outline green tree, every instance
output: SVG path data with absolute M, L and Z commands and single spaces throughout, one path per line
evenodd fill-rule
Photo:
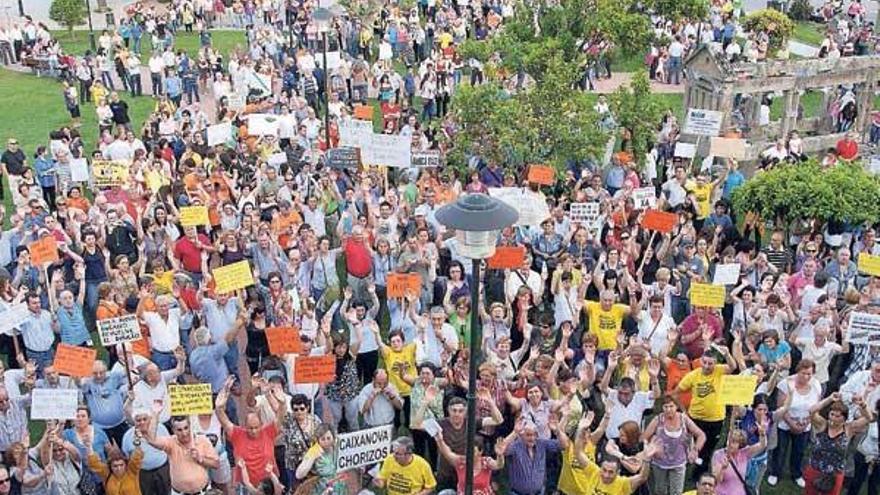
M 663 17 L 674 21 L 678 21 L 682 19 L 702 19 L 708 12 L 708 8 L 709 2 L 702 0 L 651 0 L 647 3 L 650 9 Z
M 653 141 L 656 131 L 655 126 L 662 116 L 663 108 L 651 93 L 650 82 L 646 71 L 642 70 L 636 72 L 629 86 L 621 86 L 611 96 L 610 100 L 612 111 L 619 126 L 627 130 L 630 136 L 630 150 L 635 158 L 640 164 L 648 150 L 648 144 Z
M 748 15 L 743 22 L 743 27 L 746 31 L 753 32 L 758 32 L 762 31 L 767 33 L 769 37 L 769 49 L 771 56 L 785 46 L 793 34 L 795 27 L 795 23 L 785 14 L 773 9 L 763 9 L 752 12 Z
M 81 25 L 85 22 L 86 14 L 86 10 L 84 0 L 53 0 L 50 9 L 49 15 L 51 19 L 59 24 L 67 27 L 68 32 L 72 35 L 74 27 Z
M 880 179 L 865 171 L 860 163 L 838 165 L 830 169 L 824 169 L 813 159 L 805 164 L 779 166 L 770 171 L 758 174 L 733 193 L 733 202 L 736 209 L 741 212 L 752 211 L 773 222 L 777 228 L 787 228 L 792 222 L 800 220 L 814 220 L 822 224 L 829 221 L 846 222 L 854 224 L 876 221 L 880 216 L 880 207 L 876 200 L 880 195 Z

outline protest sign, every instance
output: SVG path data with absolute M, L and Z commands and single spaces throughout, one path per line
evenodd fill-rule
M 70 345 L 61 343 L 57 347 L 53 365 L 58 373 L 68 375 L 72 377 L 87 377 L 92 375 L 97 353 L 95 349 Z
M 724 375 L 721 379 L 719 394 L 721 404 L 726 405 L 734 405 L 747 406 L 753 404 L 757 382 L 757 377 L 754 375 Z
M 858 270 L 863 273 L 874 276 L 880 276 L 880 256 L 876 256 L 865 253 L 860 253 L 858 256 Z
M 381 463 L 391 452 L 391 443 L 393 435 L 393 425 L 385 425 L 377 427 L 339 435 L 337 442 L 337 472 L 364 467 L 373 464 Z
M 720 308 L 724 306 L 726 297 L 726 291 L 724 286 L 700 283 L 692 283 L 690 289 L 690 301 L 692 306 L 697 307 L 705 307 Z
M 247 126 L 248 134 L 252 136 L 275 136 L 278 134 L 279 126 L 279 121 L 278 116 L 271 114 L 251 114 L 247 116 Z
M 362 160 L 365 165 L 381 165 L 393 168 L 409 168 L 411 165 L 411 145 L 412 141 L 411 137 L 406 136 L 379 134 L 372 134 L 368 143 L 361 146 L 361 156 Z
M 389 273 L 386 277 L 386 285 L 387 297 L 392 298 L 399 298 L 404 297 L 407 292 L 414 293 L 417 297 L 421 292 L 421 277 L 416 273 Z
M 641 223 L 642 227 L 648 230 L 654 230 L 663 233 L 667 233 L 672 231 L 678 219 L 676 214 L 664 212 L 657 210 L 650 209 L 645 212 Z
M 228 106 L 231 111 L 239 111 L 244 109 L 246 105 L 246 95 L 238 93 L 233 93 L 227 96 L 227 100 Z
M 337 169 L 343 169 L 356 170 L 360 168 L 361 161 L 360 158 L 360 150 L 357 148 L 348 146 L 329 149 L 326 154 L 327 164 L 329 167 Z
M 168 385 L 168 391 L 171 403 L 171 416 L 198 414 L 210 414 L 214 411 L 211 385 L 207 383 L 197 383 L 199 384 L 175 385 Z
M 288 160 L 288 156 L 286 152 L 278 152 L 270 155 L 267 159 L 267 164 L 274 167 L 279 167 L 284 164 L 286 164 Z
M 572 203 L 570 206 L 570 221 L 583 224 L 589 224 L 595 221 L 600 216 L 600 204 L 597 202 L 586 202 L 584 203 Z
M 104 187 L 121 186 L 128 182 L 130 162 L 126 160 L 111 161 L 109 160 L 94 160 L 92 164 L 92 174 L 95 187 Z
M 265 329 L 266 337 L 270 352 L 274 355 L 279 356 L 286 354 L 297 353 L 301 351 L 301 343 L 298 329 L 291 327 L 274 327 Z
M 75 388 L 70 389 L 60 388 L 36 388 L 31 391 L 31 414 L 30 418 L 33 420 L 66 420 L 75 419 L 78 406 L 78 396 L 79 390 Z
M 529 165 L 529 168 L 527 178 L 528 182 L 543 185 L 552 185 L 555 181 L 555 171 L 552 167 L 544 165 L 534 165 Z
M 550 210 L 543 195 L 525 188 L 515 187 L 502 187 L 500 188 L 488 188 L 489 195 L 497 198 L 517 210 L 519 217 L 515 224 L 525 226 L 539 225 L 542 221 L 550 217 Z
M 723 117 L 723 113 L 719 111 L 706 110 L 693 108 L 689 108 L 687 114 L 685 124 L 683 131 L 685 134 L 689 134 L 701 136 L 717 136 L 720 132 Z
M 370 125 L 372 126 L 373 115 L 374 111 L 373 107 L 370 105 L 355 105 L 353 111 L 353 117 L 356 119 L 370 121 Z
M 526 251 L 524 246 L 505 246 L 496 248 L 494 255 L 487 260 L 487 267 L 490 269 L 518 269 L 522 267 L 524 262 Z
M 631 196 L 633 200 L 636 209 L 647 209 L 656 207 L 656 191 L 654 187 L 644 187 L 642 188 L 634 189 Z
M 76 182 L 87 182 L 90 176 L 87 159 L 85 158 L 70 159 L 71 181 Z
M 136 315 L 126 315 L 120 317 L 98 320 L 97 325 L 101 342 L 106 347 L 115 345 L 119 343 L 135 341 L 141 338 L 140 325 Z
M 295 360 L 294 373 L 293 382 L 298 384 L 329 383 L 335 379 L 336 363 L 336 358 L 332 355 L 324 356 L 297 356 Z
M 710 142 L 710 155 L 726 158 L 731 158 L 739 160 L 742 160 L 746 158 L 746 148 L 747 142 L 743 139 L 716 137 L 711 137 Z
M 32 264 L 38 266 L 44 263 L 51 263 L 59 260 L 58 248 L 56 239 L 51 235 L 45 235 L 39 240 L 28 245 L 28 249 L 30 253 Z
M 273 87 L 272 76 L 255 72 L 250 72 L 247 76 L 247 85 L 249 90 L 257 92 L 260 97 L 266 97 L 271 96 L 273 92 L 272 87 Z
M 212 273 L 216 285 L 214 290 L 220 294 L 224 294 L 248 287 L 254 284 L 254 282 L 250 266 L 247 259 L 221 267 L 215 268 Z
M 0 313 L 0 334 L 13 335 L 17 333 L 16 331 L 17 327 L 26 321 L 31 314 L 25 302 L 14 304 L 4 311 Z
M 441 164 L 441 155 L 439 150 L 427 150 L 423 151 L 413 151 L 411 157 L 411 165 L 418 168 L 435 167 L 439 167 Z
M 373 134 L 373 125 L 371 121 L 367 121 L 356 119 L 343 119 L 338 121 L 339 139 L 340 146 L 351 146 L 361 148 L 369 144 Z
M 179 209 L 180 217 L 179 216 L 180 224 L 184 227 L 206 225 L 210 224 L 207 206 L 186 206 Z
M 696 154 L 696 145 L 694 144 L 682 142 L 677 142 L 675 146 L 674 153 L 674 157 L 689 158 L 694 158 Z
M 880 315 L 855 311 L 850 314 L 849 324 L 847 331 L 848 340 L 850 344 L 876 344 L 880 343 Z
M 207 127 L 206 132 L 207 144 L 210 146 L 214 146 L 220 144 L 224 144 L 229 141 L 232 135 L 232 127 L 230 122 L 223 122 L 218 124 L 209 126 Z
M 741 264 L 737 263 L 732 263 L 728 264 L 717 264 L 715 267 L 715 271 L 713 280 L 713 284 L 718 285 L 734 285 L 738 283 L 740 275 Z

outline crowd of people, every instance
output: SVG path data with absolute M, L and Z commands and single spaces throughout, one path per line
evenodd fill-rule
M 607 166 L 566 170 L 551 186 L 529 182 L 527 172 L 474 155 L 465 168 L 335 168 L 325 157 L 359 104 L 379 100 L 382 133 L 412 137 L 412 150 L 441 150 L 456 134 L 448 100 L 459 84 L 481 84 L 489 69 L 455 54 L 463 40 L 490 37 L 514 11 L 511 1 L 417 2 L 411 10 L 388 5 L 369 19 L 337 13 L 328 38 L 339 62 L 326 73 L 311 2 L 174 0 L 167 9 L 135 3 L 115 31 L 100 34 L 97 53 L 50 63 L 52 71 L 67 71 L 62 92 L 73 123 L 48 135 L 47 145 L 24 150 L 15 135 L 7 138 L 0 171 L 13 206 L 0 239 L 0 309 L 11 314 L 26 307 L 27 317 L 0 338 L 5 364 L 0 369 L 0 494 L 338 494 L 369 490 L 391 494 L 465 493 L 469 365 L 478 359 L 473 493 L 561 494 L 754 495 L 769 485 L 811 494 L 877 493 L 880 357 L 867 339 L 849 339 L 852 314 L 867 319 L 880 313 L 880 278 L 858 271 L 858 257 L 880 255 L 874 224 L 765 234 L 762 220 L 732 207 L 730 194 L 747 180 L 734 160 L 696 172 L 673 153 L 679 129 L 671 114 L 660 123 L 649 166 L 640 170 L 628 152 L 615 153 Z M 473 305 L 474 272 L 453 231 L 438 221 L 437 210 L 466 194 L 493 193 L 501 188 L 522 188 L 543 216 L 502 229 L 497 246 L 526 248 L 521 265 L 508 269 L 484 269 Z M 336 463 L 338 434 L 393 424 L 395 437 L 388 456 L 372 467 L 339 472 Z M 45 28 L 27 19 L 0 34 L 0 55 L 11 63 L 32 56 L 65 56 Z M 38 389 L 76 389 L 80 406 L 67 421 L 31 420 L 31 396 Z M 209 383 L 213 413 L 173 417 L 169 385 Z M 98 321 L 135 314 L 144 338 L 104 349 L 96 335 Z M 59 344 L 101 349 L 89 377 L 60 374 L 54 358 Z M 726 282 L 723 306 L 693 305 L 691 290 L 737 264 L 738 276 Z M 297 359 L 332 355 L 336 368 L 330 383 L 304 383 L 295 377 Z M 254 284 L 232 292 L 218 291 L 215 269 L 247 260 Z M 652 208 L 676 216 L 670 232 L 642 227 L 647 210 L 634 191 L 653 187 Z M 301 351 L 281 355 L 270 352 L 266 330 L 279 327 L 297 328 Z M 755 377 L 746 405 L 729 406 L 721 391 L 729 375 Z M 211 28 L 222 24 L 244 28 L 242 46 L 229 54 L 214 48 Z M 125 162 L 128 173 L 108 184 L 78 172 L 83 163 Z M 156 108 L 141 128 L 125 100 L 147 93 L 156 98 Z M 277 132 L 257 136 L 248 131 L 251 113 L 277 115 Z M 390 294 L 389 275 L 418 273 L 419 287 Z M 196 56 L 174 46 L 180 31 L 198 33 L 201 47 Z M 207 206 L 208 225 L 182 225 L 183 208 Z M 58 261 L 34 262 L 34 242 L 55 244 Z M 571 214 L 575 203 L 599 203 L 599 216 L 587 222 Z M 232 124 L 226 141 L 209 147 L 207 129 L 218 123 Z M 97 135 L 80 124 L 80 105 L 95 106 Z M 469 353 L 473 314 L 480 323 L 480 356 Z M 146 59 L 149 87 L 141 81 L 140 58 Z M 614 46 L 593 39 L 601 54 Z

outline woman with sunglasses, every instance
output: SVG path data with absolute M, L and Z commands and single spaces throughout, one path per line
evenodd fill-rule
M 321 423 L 320 419 L 311 412 L 310 401 L 305 394 L 294 394 L 290 402 L 290 411 L 284 420 L 281 433 L 282 441 L 284 448 L 284 468 L 282 474 L 282 479 L 292 492 L 301 482 L 294 475 L 315 437 L 316 429 Z
M 47 424 L 47 442 L 43 443 L 40 453 L 41 463 L 50 474 L 50 483 L 53 495 L 81 495 L 80 486 L 82 471 L 78 448 L 60 437 L 58 425 Z

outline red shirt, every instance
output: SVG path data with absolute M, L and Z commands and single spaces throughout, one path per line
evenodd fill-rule
M 180 260 L 183 268 L 187 271 L 194 273 L 201 273 L 201 251 L 191 240 L 186 237 L 182 237 L 175 243 L 174 252 L 175 256 Z M 203 234 L 198 234 L 198 239 L 203 245 L 210 246 L 210 240 Z
M 836 149 L 840 157 L 846 160 L 851 160 L 855 158 L 858 154 L 858 143 L 851 139 L 845 138 L 837 142 Z
M 263 479 L 267 477 L 265 467 L 269 464 L 273 465 L 273 470 L 277 475 L 278 471 L 275 461 L 274 440 L 278 433 L 275 422 L 262 427 L 254 439 L 249 436 L 245 428 L 236 426 L 228 436 L 229 441 L 233 446 L 237 458 L 244 460 L 251 484 L 258 485 Z M 241 469 L 236 466 L 234 473 L 234 478 L 237 483 L 241 481 Z
M 361 278 L 367 277 L 371 273 L 372 267 L 372 260 L 369 251 L 363 243 L 354 241 L 350 239 L 345 242 L 344 250 L 346 257 L 346 265 L 348 273 L 356 277 Z

